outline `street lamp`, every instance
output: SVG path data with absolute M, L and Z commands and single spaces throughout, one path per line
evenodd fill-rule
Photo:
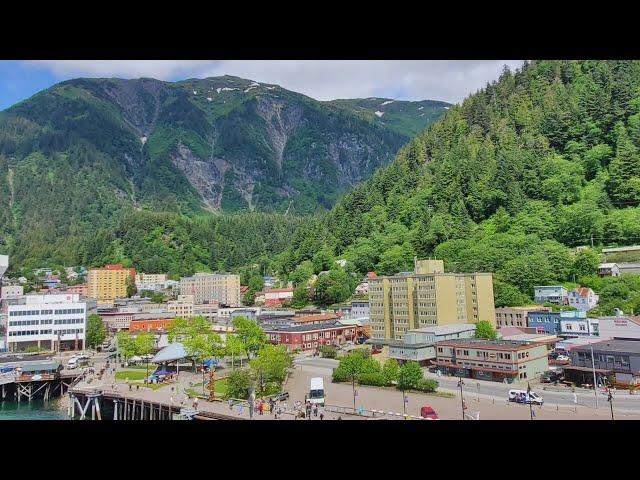
M 608 395 L 608 401 L 610 404 L 611 414 L 611 418 L 613 422 L 614 420 L 613 403 L 612 404 L 613 396 L 611 390 L 609 390 Z
M 464 410 L 465 408 L 463 396 L 463 387 L 464 383 L 462 377 L 460 377 L 458 384 L 459 389 L 460 387 L 461 400 L 461 404 L 462 420 L 464 420 Z

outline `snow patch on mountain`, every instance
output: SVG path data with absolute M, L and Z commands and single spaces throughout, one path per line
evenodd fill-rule
M 378 111 L 376 111 L 374 112 L 376 116 L 381 117 L 384 115 L 384 112 Z

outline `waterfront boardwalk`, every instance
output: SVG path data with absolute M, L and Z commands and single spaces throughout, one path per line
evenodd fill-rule
M 147 388 L 140 384 L 131 383 L 131 389 L 126 382 L 115 380 L 112 374 L 103 376 L 102 380 L 89 376 L 90 382 L 84 381 L 79 382 L 71 391 L 83 394 L 92 391 L 103 392 L 106 399 L 114 395 L 125 397 L 129 400 L 134 400 L 149 403 L 161 404 L 166 407 L 171 406 L 178 410 L 183 407 L 193 408 L 193 398 L 189 398 L 185 390 L 193 388 L 198 392 L 198 388 L 191 385 L 201 378 L 199 374 L 194 374 L 190 372 L 180 372 L 179 381 L 167 385 L 155 390 Z M 204 416 L 213 415 L 224 417 L 228 419 L 249 420 L 250 416 L 247 404 L 242 405 L 237 404 L 230 408 L 228 402 L 224 400 L 209 401 L 198 398 L 197 410 Z M 294 420 L 293 407 L 293 401 L 289 402 L 279 403 L 280 408 L 288 410 L 278 420 Z M 325 420 L 336 419 L 340 417 L 344 419 L 359 418 L 353 415 L 323 411 Z M 267 413 L 261 414 L 253 412 L 253 420 L 275 420 L 275 415 Z M 311 420 L 319 420 L 319 417 L 312 416 Z

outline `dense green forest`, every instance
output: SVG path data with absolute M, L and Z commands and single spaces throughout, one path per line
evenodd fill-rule
M 558 282 L 602 286 L 594 276 L 599 257 L 592 250 L 576 255 L 573 247 L 640 243 L 640 61 L 536 61 L 527 63 L 515 73 L 505 69 L 499 79 L 457 105 L 400 151 L 394 162 L 351 191 L 331 211 L 323 228 L 299 229 L 290 246 L 274 263 L 282 274 L 289 274 L 320 255 L 348 259 L 359 276 L 370 270 L 385 274 L 411 269 L 414 256 L 443 258 L 448 271 L 495 271 L 496 305 L 514 305 L 532 300 L 532 285 Z M 616 302 L 628 311 L 640 309 L 640 297 L 631 280 L 609 279 L 619 294 L 605 300 L 602 309 L 610 314 Z
M 56 198 L 66 193 L 59 177 L 46 171 L 36 153 L 17 166 L 7 152 L 0 160 L 0 172 L 26 168 L 35 181 L 16 182 L 15 175 L 0 175 L 0 192 L 13 207 L 7 225 L 19 218 L 21 206 L 11 200 L 17 188 L 45 189 L 40 214 L 29 218 L 35 227 L 25 240 L 38 239 L 39 250 L 26 250 L 21 260 L 54 258 L 46 239 L 68 238 L 61 247 L 72 257 L 89 265 L 125 259 L 141 269 L 181 274 L 204 268 L 242 270 L 244 280 L 259 283 L 256 276 L 269 270 L 296 284 L 295 302 L 301 305 L 309 301 L 328 303 L 345 300 L 365 272 L 372 270 L 384 275 L 412 269 L 414 256 L 442 258 L 448 271 L 493 271 L 497 306 L 530 302 L 533 284 L 589 285 L 601 294 L 601 306 L 595 313 L 611 313 L 616 306 L 634 312 L 640 311 L 640 281 L 636 275 L 618 279 L 595 278 L 601 245 L 640 244 L 640 61 L 532 61 L 513 73 L 506 68 L 498 79 L 454 107 L 399 151 L 395 160 L 345 195 L 328 214 L 306 217 L 248 214 L 204 218 L 189 212 L 189 206 L 181 206 L 180 215 L 128 210 L 126 198 L 116 197 L 102 203 L 89 202 L 81 197 L 72 200 L 84 218 L 109 211 L 115 220 L 106 226 L 73 234 L 73 223 L 57 237 L 49 233 L 61 228 L 48 219 L 47 208 L 56 210 Z M 121 167 L 90 148 L 86 153 L 107 177 Z M 12 130 L 26 137 L 34 126 L 26 120 L 16 120 Z M 74 155 L 78 173 L 84 166 L 81 155 Z M 595 246 L 577 254 L 575 246 Z M 78 175 L 77 180 L 91 182 L 93 177 Z M 336 259 L 348 260 L 344 267 L 337 266 Z

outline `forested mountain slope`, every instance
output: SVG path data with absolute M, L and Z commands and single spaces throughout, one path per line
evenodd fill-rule
M 275 212 L 299 215 L 327 211 L 342 194 L 391 161 L 398 149 L 410 139 L 407 135 L 326 102 L 321 102 L 277 86 L 227 76 L 170 83 L 151 79 L 79 79 L 62 82 L 0 113 L 0 247 L 22 259 L 76 263 L 95 229 L 111 224 L 130 211 L 166 211 L 192 216 L 207 212 Z
M 640 61 L 533 61 L 515 73 L 505 70 L 500 78 L 449 111 L 402 150 L 393 163 L 375 173 L 371 179 L 350 191 L 331 211 L 325 230 L 311 229 L 297 235 L 291 248 L 281 256 L 278 266 L 284 273 L 317 255 L 347 258 L 360 274 L 372 269 L 387 275 L 411 268 L 413 256 L 444 258 L 446 268 L 453 271 L 495 271 L 497 304 L 517 304 L 533 297 L 532 285 L 583 280 L 583 284 L 596 284 L 594 278 L 580 278 L 591 275 L 598 256 L 588 251 L 575 257 L 572 246 L 640 243 Z M 629 291 L 624 306 L 637 310 L 640 306 L 640 287 Z

